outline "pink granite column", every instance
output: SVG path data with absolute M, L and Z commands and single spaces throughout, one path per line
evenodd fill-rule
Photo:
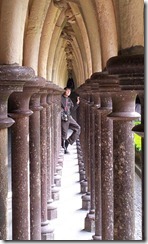
M 89 164 L 90 170 L 90 190 L 91 194 L 90 203 L 90 208 L 89 212 L 86 217 L 85 220 L 85 229 L 90 232 L 95 231 L 95 112 L 96 108 L 95 105 L 91 104 L 89 104 L 90 112 L 90 153 L 90 160 Z
M 95 233 L 93 236 L 93 240 L 101 240 L 102 238 L 102 215 L 101 196 L 101 116 L 99 110 L 100 109 L 96 110 L 95 111 L 95 135 L 94 144 L 95 148 L 94 163 L 94 174 L 92 175 L 95 175 L 95 187 L 94 185 L 95 191 Z
M 90 183 L 90 153 L 91 155 L 90 148 L 90 112 L 89 105 L 87 100 L 85 100 L 85 115 L 84 113 L 85 119 L 85 151 L 84 156 L 85 154 L 85 169 L 81 170 L 80 173 L 80 179 L 85 179 L 85 177 L 87 177 L 88 185 L 88 190 L 86 194 L 82 195 L 82 209 L 90 210 L 90 199 L 91 195 L 90 194 L 91 190 Z M 87 228 L 88 226 L 85 221 L 85 230 L 87 225 Z
M 113 221 L 114 217 L 113 200 L 113 124 L 111 120 L 106 117 L 111 111 L 112 107 L 112 103 L 110 91 L 119 90 L 118 86 L 117 81 L 113 82 L 111 78 L 109 79 L 106 72 L 97 72 L 92 75 L 92 77 L 99 85 L 99 89 L 98 87 L 99 92 L 98 96 L 100 97 L 100 106 L 97 112 L 98 114 L 98 124 L 96 128 L 96 133 L 100 136 L 100 140 L 96 141 L 96 153 L 100 151 L 100 154 L 96 155 L 96 162 L 97 160 L 99 165 L 101 160 L 101 164 L 99 167 L 98 172 L 98 177 L 96 174 L 96 178 L 100 177 L 101 191 L 96 196 L 96 203 L 99 196 L 99 203 L 96 206 L 96 210 L 99 206 L 98 215 L 96 218 L 97 220 L 95 226 L 100 226 L 100 237 L 98 235 L 97 238 L 104 240 L 113 240 L 114 236 L 113 235 Z M 99 183 L 95 183 L 96 189 L 97 189 Z M 99 223 L 102 218 L 102 224 Z M 100 115 L 100 121 L 99 118 L 99 113 Z M 99 126 L 100 122 L 102 124 Z M 97 168 L 98 166 L 96 166 L 96 170 Z M 100 160 L 97 159 L 100 158 Z M 101 200 L 100 198 L 101 194 Z M 98 133 L 97 131 L 98 128 Z M 98 232 L 99 234 L 99 229 Z
M 33 112 L 29 108 L 29 102 L 30 98 L 33 93 L 32 87 L 34 83 L 33 78 L 34 80 L 34 71 L 30 68 L 25 67 L 21 74 L 25 76 L 19 79 L 26 81 L 23 92 L 15 92 L 10 95 L 9 100 L 9 109 L 10 115 L 15 121 L 14 125 L 11 127 L 12 131 L 12 191 L 12 232 L 12 236 L 13 240 L 30 240 L 30 218 L 29 213 L 30 215 L 29 200 L 29 117 Z
M 59 187 L 56 186 L 54 179 L 55 175 L 56 159 L 57 155 L 56 150 L 56 139 L 57 141 L 56 134 L 56 129 L 57 131 L 56 124 L 56 115 L 57 117 L 56 110 L 56 99 L 54 95 L 54 91 L 55 92 L 57 88 L 53 83 L 53 92 L 51 97 L 52 107 L 51 105 L 52 112 L 52 116 L 51 121 L 52 125 L 51 138 L 51 144 L 52 152 L 51 157 L 52 157 L 51 161 L 52 159 L 51 175 L 51 179 L 52 183 L 51 181 L 52 186 L 51 190 L 52 194 L 52 197 L 54 201 L 57 200 L 59 200 Z M 60 140 L 62 139 L 60 138 L 59 138 Z
M 30 141 L 29 139 L 30 155 L 30 239 L 33 240 L 41 240 L 41 170 L 40 149 L 40 112 L 43 108 L 40 104 L 40 93 L 39 95 L 40 88 L 44 87 L 45 83 L 44 79 L 40 77 L 36 77 L 35 79 L 34 90 L 35 93 L 31 96 L 30 103 L 30 108 L 33 112 L 34 113 L 30 116 L 29 123 Z
M 7 113 L 8 99 L 10 95 L 11 94 L 15 91 L 21 92 L 23 90 L 23 86 L 25 83 L 25 81 L 17 79 L 22 71 L 24 71 L 24 68 L 22 67 L 17 66 L 13 65 L 0 65 L 0 212 L 1 210 L 0 219 L 0 240 L 7 240 L 9 239 L 7 231 L 8 225 L 8 219 L 7 214 L 8 208 L 7 204 L 8 198 L 7 200 L 8 194 L 8 127 L 10 127 L 14 122 L 14 120 L 8 117 Z
M 133 140 L 133 136 L 131 132 L 133 125 L 133 121 L 140 115 L 135 112 L 135 101 L 136 95 L 135 91 L 123 91 L 112 94 L 113 106 L 113 112 L 108 117 L 113 119 L 113 143 L 114 147 L 113 150 L 114 180 L 114 240 L 134 240 L 135 228 L 134 200 L 134 184 L 135 164 L 134 149 Z
M 53 201 L 51 189 L 52 185 L 52 149 L 52 103 L 53 85 L 51 82 L 47 82 L 49 83 L 47 99 L 48 106 L 46 111 L 47 115 L 47 215 L 49 220 L 53 219 L 57 217 L 57 207 Z
M 145 177 L 146 177 L 145 173 L 145 169 L 144 152 L 144 92 L 142 91 L 137 91 L 140 101 L 141 107 L 141 124 L 137 125 L 133 127 L 132 131 L 141 137 L 141 143 L 142 147 L 141 149 L 142 155 L 141 153 L 142 157 L 141 159 L 142 161 L 142 170 L 141 168 L 142 174 L 142 240 L 145 240 L 145 234 L 146 236 L 145 229 Z
M 113 112 L 109 116 L 109 118 L 113 119 L 113 129 L 114 133 L 113 138 L 113 142 L 114 150 L 113 148 L 114 179 L 114 240 L 135 240 L 135 228 L 134 193 L 135 181 L 134 177 L 135 173 L 135 149 L 134 145 L 132 129 L 133 125 L 133 121 L 141 115 L 135 112 L 135 102 L 137 94 L 137 90 L 143 87 L 144 57 L 143 55 L 132 55 L 130 56 L 120 56 L 114 57 L 108 60 L 107 65 L 107 69 L 109 73 L 111 78 L 114 77 L 118 81 L 121 91 L 112 93 L 113 108 Z
M 41 149 L 41 239 L 44 240 L 53 240 L 54 236 L 53 232 L 53 228 L 50 226 L 49 221 L 47 218 L 47 124 L 46 109 L 48 105 L 46 101 L 47 97 L 47 88 L 45 87 L 46 88 L 42 88 L 40 93 L 41 95 L 41 106 L 43 106 L 43 109 L 41 110 L 40 119 L 40 123 L 41 123 L 40 127 Z M 48 85 L 48 81 L 46 84 Z
M 111 96 L 109 92 L 100 92 L 101 104 L 101 106 L 99 110 L 101 117 L 101 194 L 102 200 L 101 198 L 102 214 L 102 240 L 113 240 L 114 236 L 113 235 L 113 221 L 114 217 L 113 198 L 113 124 L 111 120 L 107 118 L 107 116 L 111 111 L 112 105 Z

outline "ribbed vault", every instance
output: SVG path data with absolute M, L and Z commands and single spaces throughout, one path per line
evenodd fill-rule
M 95 72 L 101 71 L 105 69 L 107 60 L 111 57 L 118 55 L 119 50 L 136 46 L 144 46 L 144 17 L 143 19 L 144 4 L 144 0 L 41 0 L 28 0 L 24 1 L 16 0 L 0 0 L 1 14 L 0 29 L 1 33 L 0 40 L 0 64 L 9 64 L 18 63 L 18 64 L 32 67 L 37 75 L 41 76 L 63 87 L 65 86 L 68 78 L 73 77 L 76 87 L 80 86 L 87 79 Z

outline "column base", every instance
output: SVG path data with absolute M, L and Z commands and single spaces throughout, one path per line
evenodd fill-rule
M 92 236 L 93 240 L 102 240 L 102 237 L 100 236 L 94 235 Z
M 83 162 L 79 162 L 78 164 L 79 168 L 79 172 L 82 170 L 84 170 L 84 163 Z
M 53 227 L 50 226 L 49 220 L 44 221 L 46 222 L 41 222 L 41 240 L 54 240 L 54 231 Z
M 80 181 L 87 179 L 86 178 L 85 170 L 83 169 L 81 170 L 80 171 L 79 175 Z
M 60 165 L 59 164 L 56 168 L 56 173 L 61 176 L 62 176 L 62 168 L 64 168 Z
M 88 213 L 85 219 L 85 230 L 89 232 L 95 232 L 95 214 L 93 213 Z
M 63 158 L 59 158 L 58 161 L 58 165 L 63 168 L 63 163 L 64 159 Z
M 53 203 L 48 203 L 47 206 L 47 218 L 50 220 L 58 218 L 57 217 L 57 205 L 56 207 L 55 203 L 51 202 Z
M 87 192 L 86 194 L 82 196 L 82 209 L 86 210 L 90 210 L 90 193 Z
M 61 185 L 61 176 L 56 173 L 54 177 L 54 184 L 58 187 L 62 186 Z
M 81 193 L 87 193 L 88 189 L 88 182 L 85 180 L 84 180 L 80 182 L 81 188 Z
M 51 188 L 52 198 L 54 201 L 59 200 L 59 187 L 55 187 L 55 186 Z

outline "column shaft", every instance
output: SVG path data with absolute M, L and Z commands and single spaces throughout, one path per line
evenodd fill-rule
M 30 117 L 29 124 L 30 138 L 29 142 L 30 152 L 30 208 L 31 212 L 30 213 L 30 230 L 31 240 L 41 240 L 41 172 L 40 151 L 40 111 L 42 108 L 40 105 L 40 96 L 39 94 L 35 94 L 31 97 L 30 104 L 30 109 L 32 109 L 33 113 Z
M 134 240 L 135 225 L 134 202 L 134 175 L 135 173 L 134 156 L 133 137 L 131 131 L 133 126 L 133 122 L 129 121 L 114 121 L 113 126 L 114 124 L 114 136 L 113 140 L 114 148 L 113 154 L 114 152 L 114 207 L 114 240 Z

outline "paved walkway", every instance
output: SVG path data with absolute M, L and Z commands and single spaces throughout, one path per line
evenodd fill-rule
M 86 232 L 84 229 L 84 220 L 88 211 L 86 210 L 82 210 L 82 198 L 81 200 L 82 195 L 80 192 L 80 187 L 78 167 L 76 144 L 74 143 L 73 145 L 68 147 L 70 154 L 64 154 L 64 160 L 62 174 L 62 179 L 60 191 L 60 198 L 57 202 L 58 210 L 58 218 L 52 221 L 53 225 L 55 229 L 54 236 L 55 234 L 55 240 L 92 240 L 92 235 L 95 233 Z M 141 240 L 141 180 L 138 175 L 135 175 L 135 233 L 135 240 Z
M 92 240 L 92 235 L 95 233 L 86 232 L 84 229 L 84 221 L 86 216 L 88 212 L 87 210 L 82 210 L 82 198 L 81 200 L 82 195 L 80 192 L 80 187 L 78 167 L 76 144 L 71 145 L 68 148 L 71 154 L 64 154 L 64 161 L 63 165 L 62 174 L 61 185 L 59 195 L 60 193 L 60 199 L 54 203 L 57 205 L 57 213 L 58 217 L 50 222 L 54 228 L 54 240 L 57 241 L 67 240 L 72 241 Z M 135 175 L 135 240 L 141 240 L 141 180 L 139 176 Z M 11 240 L 11 224 L 12 218 L 11 213 L 12 215 L 11 202 L 11 195 L 10 193 L 9 204 L 9 208 L 8 212 L 9 216 L 9 240 Z
M 84 229 L 84 220 L 86 216 L 88 211 L 86 210 L 82 210 L 82 200 L 81 198 L 83 194 L 80 193 L 79 171 L 77 156 L 76 144 L 74 142 L 73 146 L 69 145 L 68 149 L 70 153 L 71 154 L 65 154 L 64 156 L 64 160 L 62 174 L 62 178 L 60 192 L 60 198 L 57 202 L 56 200 L 58 218 L 54 220 L 52 220 L 52 223 L 55 229 L 54 235 L 54 239 L 57 240 L 91 240 L 92 238 L 93 233 L 87 232 Z

